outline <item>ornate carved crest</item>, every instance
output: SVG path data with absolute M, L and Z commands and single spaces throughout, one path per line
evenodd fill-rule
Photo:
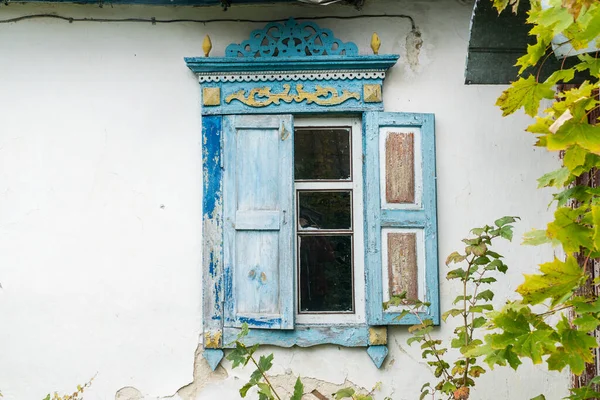
M 239 44 L 231 44 L 226 49 L 226 57 L 287 57 L 310 56 L 341 55 L 356 56 L 359 52 L 356 44 L 349 42 L 345 43 L 335 37 L 331 30 L 320 28 L 315 22 L 297 22 L 291 17 L 285 24 L 277 23 L 269 23 L 262 29 L 253 31 L 249 39 Z

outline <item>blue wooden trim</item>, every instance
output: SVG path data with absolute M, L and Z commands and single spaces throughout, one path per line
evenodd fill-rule
M 223 215 L 222 210 L 223 204 L 221 159 L 222 151 L 221 146 L 222 116 L 203 117 L 202 124 L 202 133 L 203 197 L 202 201 L 203 207 L 203 296 L 204 331 L 213 334 L 222 330 L 223 318 L 223 305 L 224 301 L 223 292 Z
M 294 330 L 281 330 L 277 331 L 258 329 L 251 329 L 243 341 L 247 345 L 261 344 L 262 345 L 272 345 L 282 347 L 290 347 L 294 346 L 307 347 L 324 344 L 333 344 L 348 347 L 368 347 L 369 330 L 367 325 L 340 325 L 334 326 L 304 325 L 296 325 Z M 226 328 L 224 330 L 224 337 L 223 344 L 225 348 L 232 348 L 241 330 L 238 328 Z
M 215 74 L 234 73 L 245 73 L 286 72 L 292 71 L 296 72 L 311 71 L 335 71 L 354 70 L 358 71 L 371 70 L 387 70 L 397 62 L 399 55 L 362 55 L 358 56 L 317 56 L 274 58 L 252 58 L 212 57 L 185 57 L 184 60 L 189 69 L 196 73 L 211 73 Z
M 296 22 L 292 17 L 283 23 L 275 22 L 268 23 L 264 28 L 252 31 L 248 39 L 239 44 L 230 44 L 226 49 L 226 57 L 244 57 L 248 58 L 265 57 L 278 57 L 307 56 L 307 52 L 311 55 L 339 55 L 354 56 L 358 55 L 358 47 L 352 42 L 345 43 L 336 37 L 331 30 L 322 28 L 312 21 Z
M 214 371 L 217 368 L 224 356 L 224 353 L 222 349 L 205 349 L 203 352 L 203 356 L 212 370 Z
M 388 349 L 386 345 L 376 345 L 374 346 L 368 346 L 367 352 L 370 357 L 377 368 L 381 367 L 388 354 Z
M 244 322 L 252 328 L 275 329 L 294 329 L 294 277 L 295 273 L 294 240 L 294 227 L 295 215 L 293 181 L 293 128 L 291 115 L 237 115 L 223 117 L 224 174 L 223 179 L 224 204 L 223 217 L 225 221 L 223 251 L 225 278 L 225 326 L 241 327 Z M 265 235 L 267 230 L 271 236 L 275 231 L 277 255 L 273 258 L 264 258 L 270 253 L 261 246 L 263 253 L 255 267 L 237 259 L 237 254 L 251 254 L 256 247 L 253 243 L 250 247 L 238 236 L 241 230 L 247 235 Z M 262 229 L 237 226 L 238 217 L 251 212 L 264 215 L 265 210 L 251 208 L 256 204 L 252 200 L 266 193 L 277 199 L 276 208 L 265 212 L 270 216 L 276 215 L 278 224 L 274 225 L 264 217 Z M 276 299 L 272 304 L 278 312 L 262 312 L 255 304 L 245 303 L 246 297 L 237 297 L 238 287 L 255 290 L 255 300 Z M 257 187 L 256 181 L 266 183 L 265 177 L 261 181 L 262 171 L 267 173 L 273 167 L 278 169 L 277 181 L 269 181 L 267 185 Z M 243 169 L 252 171 L 248 164 L 263 166 L 250 177 L 240 178 Z M 250 209 L 238 210 L 240 201 L 238 193 L 245 193 Z M 260 133 L 269 133 L 258 142 Z M 257 150 L 256 143 L 267 145 Z M 259 154 L 258 158 L 248 159 L 244 154 L 254 157 Z M 236 272 L 235 268 L 242 268 L 243 274 Z M 247 164 L 240 164 L 240 160 L 251 161 Z M 266 153 L 269 149 L 275 153 Z M 264 241 L 262 246 L 269 246 Z M 250 308 L 239 306 L 244 304 Z M 240 309 L 248 310 L 241 313 Z
M 421 318 L 431 319 L 436 324 L 440 323 L 439 300 L 439 281 L 437 243 L 436 188 L 434 114 L 389 113 L 368 112 L 363 115 L 364 154 L 365 156 L 364 171 L 365 180 L 364 189 L 365 219 L 365 265 L 369 266 L 366 273 L 367 311 L 367 322 L 372 325 L 407 325 L 417 323 L 418 319 L 413 315 L 409 315 L 401 320 L 396 319 L 400 313 L 383 311 L 383 293 L 381 247 L 381 230 L 388 227 L 405 228 L 424 228 L 426 263 L 425 261 L 426 301 L 431 303 L 426 312 L 420 314 Z M 380 195 L 380 169 L 379 136 L 382 127 L 419 127 L 421 131 L 423 168 L 423 189 L 422 210 L 382 210 Z

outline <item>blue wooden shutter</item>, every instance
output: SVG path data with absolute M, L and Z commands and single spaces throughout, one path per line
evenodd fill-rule
M 384 310 L 383 303 L 391 297 L 407 291 L 408 297 L 431 303 L 431 307 L 423 308 L 421 317 L 431 319 L 439 325 L 439 293 L 437 243 L 434 115 L 428 114 L 366 112 L 363 119 L 365 140 L 364 145 L 365 156 L 364 175 L 366 265 L 367 322 L 371 325 L 398 325 L 413 324 L 419 322 L 415 315 L 409 314 L 400 320 L 396 318 L 405 307 L 400 306 Z
M 225 326 L 238 327 L 244 322 L 253 328 L 276 329 L 293 329 L 294 250 L 293 131 L 291 115 L 237 115 L 224 117 L 224 174 L 223 187 L 224 209 Z

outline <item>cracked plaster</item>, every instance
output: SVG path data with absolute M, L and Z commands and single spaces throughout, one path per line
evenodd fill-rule
M 143 394 L 139 389 L 129 386 L 121 388 L 116 392 L 115 400 L 198 400 L 208 398 L 202 394 L 203 389 L 212 384 L 224 381 L 230 376 L 224 367 L 220 365 L 213 372 L 203 356 L 202 344 L 199 344 L 195 352 L 193 381 L 177 390 L 175 394 L 163 397 L 157 397 Z M 332 394 L 343 388 L 353 388 L 358 394 L 365 394 L 369 392 L 366 388 L 361 387 L 346 379 L 341 383 L 336 383 L 314 378 L 301 377 L 304 387 L 303 400 L 328 400 L 333 398 Z M 279 394 L 288 397 L 292 395 L 297 377 L 290 369 L 283 374 L 275 375 L 269 377 L 272 384 Z M 243 385 L 240 379 L 234 378 L 229 385 L 237 385 L 236 390 Z

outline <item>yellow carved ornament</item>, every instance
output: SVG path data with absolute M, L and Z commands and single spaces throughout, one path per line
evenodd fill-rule
M 360 94 L 357 92 L 351 92 L 343 89 L 340 95 L 335 88 L 316 86 L 314 92 L 308 92 L 304 90 L 302 84 L 297 84 L 295 88 L 297 94 L 290 94 L 291 88 L 290 84 L 284 84 L 282 93 L 272 93 L 270 87 L 253 88 L 246 96 L 246 90 L 240 90 L 226 97 L 225 102 L 229 104 L 235 99 L 251 107 L 265 107 L 272 104 L 279 105 L 281 101 L 288 103 L 300 103 L 304 101 L 308 104 L 314 104 L 326 106 L 339 105 L 350 99 L 360 100 Z
M 222 335 L 220 331 L 216 331 L 212 332 L 208 331 L 209 332 L 205 332 L 204 339 L 204 347 L 207 348 L 220 348 L 221 346 L 221 337 Z

